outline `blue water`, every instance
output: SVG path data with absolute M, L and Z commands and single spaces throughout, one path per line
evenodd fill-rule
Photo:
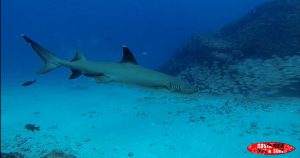
M 198 94 L 190 96 L 182 96 L 166 92 L 113 84 L 97 84 L 92 80 L 82 77 L 76 80 L 69 81 L 67 78 L 70 72 L 66 69 L 59 69 L 44 75 L 37 75 L 36 71 L 42 67 L 42 62 L 20 35 L 24 34 L 41 44 L 61 58 L 72 59 L 77 49 L 83 52 L 88 60 L 118 62 L 122 55 L 122 45 L 127 45 L 133 52 L 140 65 L 148 68 L 155 69 L 171 58 L 180 47 L 193 36 L 218 30 L 223 26 L 236 20 L 256 6 L 268 0 L 209 0 L 201 1 L 191 0 L 183 1 L 177 0 L 171 1 L 151 0 L 118 0 L 104 1 L 88 0 L 84 1 L 76 0 L 50 0 L 46 1 L 36 0 L 23 1 L 19 0 L 2 0 L 1 7 L 1 100 L 1 152 L 18 152 L 27 157 L 40 157 L 55 149 L 64 151 L 80 157 L 163 157 L 193 158 L 216 157 L 257 157 L 245 149 L 252 143 L 266 141 L 276 141 L 288 143 L 300 149 L 299 136 L 300 129 L 299 114 L 300 101 L 299 97 L 274 99 L 266 98 L 259 100 L 246 100 L 242 98 L 229 96 L 212 96 L 208 94 Z M 31 123 L 41 126 L 41 130 L 36 132 L 29 131 L 23 128 L 26 123 Z M 21 86 L 22 82 L 37 78 L 38 83 L 25 88 Z M 281 157 L 299 157 L 299 150 Z M 261 108 L 266 104 L 273 106 L 266 108 Z M 282 120 L 276 116 L 281 116 L 288 120 Z
M 174 53 L 181 45 L 185 41 L 192 35 L 215 30 L 227 23 L 235 20 L 255 6 L 263 2 L 262 0 L 246 0 L 242 2 L 237 0 L 223 1 L 216 0 L 210 1 L 174 1 L 170 2 L 164 1 L 115 0 L 111 1 L 80 1 L 58 0 L 40 1 L 36 0 L 28 1 L 13 1 L 2 1 L 2 43 L 3 61 L 5 64 L 7 58 L 16 60 L 10 60 L 11 69 L 14 71 L 20 71 L 16 63 L 21 63 L 23 65 L 28 65 L 28 71 L 32 70 L 31 67 L 35 67 L 39 62 L 28 62 L 29 59 L 36 61 L 35 56 L 24 42 L 19 35 L 23 33 L 45 45 L 52 51 L 63 57 L 72 58 L 75 50 L 80 50 L 85 53 L 88 58 L 98 60 L 103 60 L 118 61 L 121 55 L 121 46 L 125 44 L 129 46 L 133 51 L 141 64 L 152 68 L 160 65 Z M 26 57 L 27 61 L 22 60 Z M 147 51 L 146 55 L 142 54 Z

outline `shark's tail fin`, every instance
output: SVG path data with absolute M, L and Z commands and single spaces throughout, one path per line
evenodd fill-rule
M 40 74 L 46 73 L 51 71 L 60 66 L 63 61 L 64 60 L 60 59 L 54 55 L 49 51 L 41 46 L 37 43 L 32 40 L 23 34 L 21 36 L 30 44 L 33 49 L 40 57 L 43 60 L 45 64 L 45 66 L 37 72 Z

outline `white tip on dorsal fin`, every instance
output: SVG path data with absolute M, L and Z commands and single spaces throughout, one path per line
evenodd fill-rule
M 123 56 L 121 61 L 119 62 L 122 63 L 127 63 L 138 64 L 135 58 L 131 52 L 127 47 L 126 45 L 123 45 Z

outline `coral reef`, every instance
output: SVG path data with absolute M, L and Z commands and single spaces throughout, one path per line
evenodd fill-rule
M 187 80 L 199 88 L 203 92 L 214 94 L 219 94 L 232 93 L 248 95 L 270 95 L 275 94 L 280 91 L 287 90 L 296 91 L 300 89 L 296 87 L 300 82 L 300 56 L 294 55 L 296 56 L 289 56 L 284 58 L 276 57 L 271 58 L 267 59 L 247 59 L 242 61 L 235 64 L 219 66 L 216 61 L 212 66 L 202 65 L 191 65 L 186 69 L 182 71 L 178 76 L 183 79 Z
M 270 57 L 275 54 L 278 56 L 292 55 L 296 52 L 300 50 L 300 6 L 300 0 L 272 0 L 274 1 L 269 1 L 262 5 L 256 8 L 236 22 L 222 28 L 221 33 L 223 38 L 232 42 L 236 44 L 236 48 L 242 51 L 246 57 Z
M 179 49 L 172 59 L 165 63 L 160 69 L 168 74 L 176 75 L 191 82 L 202 91 L 215 94 L 234 93 L 247 94 L 261 92 L 268 92 L 268 94 L 275 94 L 278 92 L 291 91 L 299 91 L 300 79 L 299 75 L 300 71 L 299 67 L 300 45 L 300 1 L 296 0 L 271 0 L 255 8 L 249 13 L 237 21 L 224 27 L 218 32 L 201 35 L 195 35 Z

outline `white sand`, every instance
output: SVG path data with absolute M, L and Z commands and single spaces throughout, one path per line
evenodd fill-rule
M 13 83 L 9 86 L 2 88 L 1 143 L 1 151 L 6 152 L 17 151 L 31 158 L 37 158 L 54 149 L 60 149 L 73 154 L 81 158 L 95 158 L 99 157 L 110 158 L 128 157 L 129 152 L 134 153 L 133 157 L 142 158 L 220 158 L 224 157 L 233 158 L 240 158 L 245 157 L 250 158 L 263 156 L 251 154 L 247 150 L 247 146 L 255 142 L 276 141 L 287 143 L 298 148 L 293 152 L 279 156 L 283 158 L 293 158 L 300 157 L 300 98 L 274 98 L 246 99 L 230 96 L 211 96 L 204 94 L 190 95 L 176 95 L 168 92 L 135 88 L 110 84 L 98 85 L 91 81 L 84 79 L 68 82 L 64 80 L 55 83 L 46 81 L 25 88 Z M 28 131 L 23 126 L 28 123 L 39 125 L 42 130 L 35 132 Z

